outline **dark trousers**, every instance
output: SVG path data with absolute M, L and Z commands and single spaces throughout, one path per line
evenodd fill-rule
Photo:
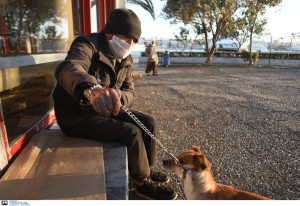
M 137 126 L 135 122 L 124 112 L 115 117 L 111 115 L 112 116 L 106 116 L 100 115 L 89 118 L 85 121 L 71 128 L 61 128 L 65 133 L 70 136 L 78 136 L 89 139 L 100 141 L 114 141 L 122 143 L 127 145 L 129 174 L 135 180 L 142 180 L 150 176 L 150 169 L 149 167 L 155 164 L 157 160 L 156 146 L 154 140 Z M 154 135 L 155 129 L 155 122 L 153 118 L 149 116 L 135 111 L 131 111 Z
M 150 73 L 152 70 L 154 75 L 155 74 L 157 73 L 157 65 L 155 61 L 147 61 L 147 66 L 145 72 L 146 73 Z

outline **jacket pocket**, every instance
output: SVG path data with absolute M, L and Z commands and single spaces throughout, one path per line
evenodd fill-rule
M 120 70 L 117 76 L 117 79 L 116 84 L 117 88 L 120 88 L 125 80 L 126 78 L 126 77 L 128 70 L 127 68 L 124 68 Z

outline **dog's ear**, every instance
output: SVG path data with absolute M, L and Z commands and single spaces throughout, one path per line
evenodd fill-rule
M 191 149 L 195 151 L 196 152 L 201 153 L 200 148 L 194 145 L 193 144 Z
M 194 158 L 193 162 L 194 160 L 195 169 L 198 171 L 210 170 L 211 166 L 211 164 L 204 155 L 195 155 Z

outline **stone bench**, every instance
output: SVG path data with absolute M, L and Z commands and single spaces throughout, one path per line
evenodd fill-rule
M 92 199 L 96 200 L 115 199 L 128 199 L 128 180 L 126 146 L 118 144 L 113 142 L 105 143 L 73 137 L 68 137 L 63 134 L 60 129 L 55 127 L 50 130 L 46 130 L 39 134 L 34 135 L 0 180 L 0 199 L 19 200 L 34 200 L 53 199 L 57 200 L 64 199 Z

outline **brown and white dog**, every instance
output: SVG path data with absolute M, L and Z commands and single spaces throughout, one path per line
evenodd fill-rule
M 164 160 L 163 163 L 165 169 L 178 175 L 183 181 L 184 187 L 184 191 L 185 195 L 188 200 L 270 200 L 268 198 L 261 196 L 248 192 L 235 189 L 233 187 L 216 183 L 211 172 L 211 163 L 207 159 L 201 152 L 199 147 L 193 146 L 191 150 L 182 153 L 177 157 L 181 165 L 177 164 L 175 160 Z

